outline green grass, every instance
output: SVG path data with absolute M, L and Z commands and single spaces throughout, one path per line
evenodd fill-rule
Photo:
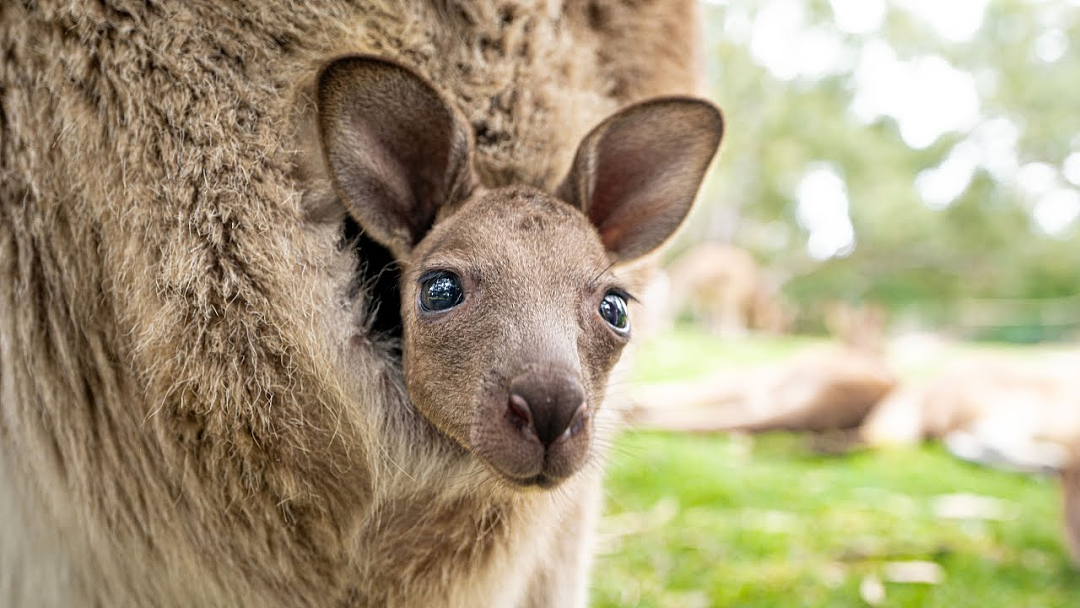
M 594 606 L 810 606 L 823 607 L 866 606 L 858 588 L 866 577 L 882 577 L 888 561 L 929 560 L 940 565 L 945 575 L 939 584 L 885 582 L 885 606 L 1052 608 L 1080 605 L 1080 574 L 1072 571 L 1060 538 L 1060 504 L 1055 482 L 1049 478 L 992 471 L 955 460 L 937 446 L 891 451 L 862 451 L 842 456 L 822 456 L 811 449 L 808 439 L 783 433 L 749 438 L 633 432 L 623 436 L 616 445 L 608 473 L 606 515 L 600 527 L 600 552 L 595 565 L 592 600 Z M 721 346 L 704 337 L 684 332 L 647 347 L 641 355 L 642 380 L 685 378 L 710 368 L 759 363 L 789 354 L 805 344 L 801 341 L 777 340 Z M 939 496 L 966 492 L 1003 501 L 1005 519 L 942 519 L 932 508 Z

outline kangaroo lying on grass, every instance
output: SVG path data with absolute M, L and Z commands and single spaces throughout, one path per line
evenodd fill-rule
M 328 173 L 335 192 L 368 236 L 388 248 L 401 268 L 402 367 L 411 402 L 433 425 L 485 465 L 503 489 L 480 503 L 518 505 L 504 512 L 513 546 L 495 547 L 513 553 L 512 567 L 489 566 L 502 572 L 499 594 L 471 599 L 486 605 L 513 605 L 525 599 L 538 605 L 580 605 L 584 599 L 584 521 L 562 521 L 572 532 L 551 528 L 552 499 L 534 489 L 557 487 L 598 457 L 597 446 L 603 444 L 602 405 L 609 375 L 630 335 L 625 286 L 611 269 L 655 250 L 685 218 L 722 134 L 719 110 L 707 102 L 688 98 L 662 98 L 633 105 L 609 117 L 585 137 L 557 196 L 524 186 L 482 189 L 472 176 L 470 127 L 431 85 L 404 67 L 374 57 L 352 56 L 336 60 L 323 69 L 317 83 L 318 126 Z M 589 514 L 588 502 L 596 498 L 597 475 L 589 475 L 582 484 L 559 487 L 565 502 Z M 551 564 L 547 576 L 529 575 L 530 562 Z
M 943 440 L 958 456 L 992 465 L 1023 470 L 1057 470 L 1080 461 L 1080 387 L 1070 367 L 1058 369 L 1051 363 L 1041 367 L 1003 361 L 967 361 L 951 366 L 929 380 L 901 386 L 880 403 L 867 418 L 859 432 L 870 445 L 894 445 L 913 444 L 926 439 Z
M 879 355 L 847 347 L 814 348 L 780 363 L 765 365 L 753 370 L 714 375 L 704 380 L 661 384 L 639 390 L 634 397 L 635 407 L 629 419 L 639 426 L 665 430 L 699 432 L 748 432 L 793 431 L 821 432 L 850 429 L 858 426 L 873 406 L 895 386 L 897 379 Z

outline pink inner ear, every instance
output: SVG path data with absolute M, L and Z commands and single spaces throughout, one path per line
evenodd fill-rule
M 687 98 L 661 98 L 629 107 L 615 114 L 588 134 L 579 149 L 572 171 L 562 186 L 564 194 L 584 211 L 598 231 L 611 259 L 617 261 L 626 261 L 646 254 L 662 244 L 678 227 L 689 211 L 708 166 L 719 144 L 723 128 L 722 118 L 718 110 L 708 102 Z
M 606 249 L 615 254 L 632 256 L 641 254 L 658 245 L 678 226 L 697 189 L 699 177 L 688 175 L 685 165 L 696 165 L 691 149 L 697 144 L 677 137 L 657 137 L 650 130 L 614 130 L 605 135 L 596 152 L 596 172 L 587 214 L 598 230 Z
M 645 173 L 634 161 L 624 164 L 609 163 L 599 171 L 589 211 L 589 217 L 598 230 L 605 248 L 610 251 L 618 251 L 634 228 L 648 225 L 663 209 L 657 204 L 647 200 L 649 187 L 645 182 Z
M 417 99 L 401 100 L 392 113 L 383 109 L 372 116 L 359 116 L 362 127 L 357 130 L 370 134 L 372 145 L 362 152 L 367 155 L 375 177 L 393 193 L 393 199 L 385 202 L 384 213 L 394 217 L 394 223 L 405 228 L 414 246 L 430 226 L 439 207 L 446 202 L 448 181 L 459 168 L 453 165 L 452 154 L 460 134 L 453 132 L 454 117 L 430 91 L 422 91 L 428 94 Z
M 454 202 L 451 198 L 469 190 L 471 148 L 468 127 L 433 87 L 413 72 L 399 65 L 377 58 L 350 56 L 333 61 L 320 73 L 318 87 L 320 132 L 332 180 L 339 196 L 360 225 L 373 238 L 401 255 L 412 248 L 430 228 L 441 208 Z

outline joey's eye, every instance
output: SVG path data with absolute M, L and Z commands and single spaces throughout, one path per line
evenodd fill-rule
M 612 328 L 621 333 L 627 333 L 629 330 L 629 322 L 627 310 L 627 305 L 625 297 L 614 291 L 609 291 L 601 301 L 598 310 L 600 315 Z
M 426 275 L 420 280 L 419 305 L 424 312 L 440 312 L 448 310 L 460 304 L 464 298 L 460 280 L 455 274 L 444 271 L 437 271 Z

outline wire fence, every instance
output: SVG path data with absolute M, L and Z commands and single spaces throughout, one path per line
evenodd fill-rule
M 1027 299 L 993 298 L 967 298 L 949 302 L 924 301 L 911 304 L 902 312 L 902 316 L 918 318 L 920 325 L 951 330 L 961 337 L 972 339 L 1000 340 L 1016 342 L 1061 341 L 1080 338 L 1080 293 L 1066 297 Z

